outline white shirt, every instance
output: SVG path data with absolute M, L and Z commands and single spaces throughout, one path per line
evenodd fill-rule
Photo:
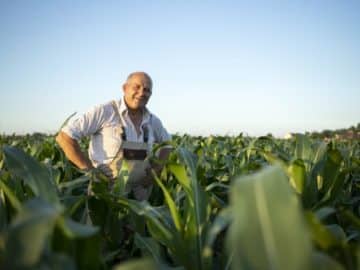
M 128 110 L 123 99 L 115 102 L 121 118 L 120 124 L 118 115 L 114 110 L 111 102 L 97 106 L 80 116 L 68 122 L 61 130 L 74 139 L 78 140 L 85 136 L 91 136 L 88 151 L 90 159 L 95 167 L 101 164 L 106 164 L 112 161 L 119 149 L 122 141 L 122 127 L 124 127 L 127 141 L 139 142 L 143 142 L 143 127 L 146 126 L 148 130 L 148 139 L 149 151 L 154 143 L 159 143 L 164 141 L 171 140 L 171 136 L 163 126 L 159 118 L 146 109 L 144 113 L 142 122 L 140 126 L 140 132 L 139 137 L 128 114 Z

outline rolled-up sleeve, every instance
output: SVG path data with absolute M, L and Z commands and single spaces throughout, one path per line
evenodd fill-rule
M 83 114 L 70 120 L 61 130 L 72 138 L 78 140 L 85 136 L 91 135 L 97 132 L 101 128 L 103 124 L 104 114 L 104 108 L 101 106 L 97 106 Z

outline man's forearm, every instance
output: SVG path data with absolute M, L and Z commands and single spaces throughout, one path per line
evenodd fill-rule
M 64 152 L 67 158 L 79 168 L 85 170 L 90 169 L 93 167 L 91 162 L 81 150 L 80 146 L 77 141 L 69 136 L 65 133 L 64 132 L 60 132 L 56 137 L 56 141 L 60 146 Z

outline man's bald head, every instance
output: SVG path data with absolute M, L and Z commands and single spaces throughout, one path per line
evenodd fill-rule
M 132 72 L 128 77 L 126 81 L 123 86 L 124 98 L 126 104 L 129 109 L 136 110 L 142 110 L 146 105 L 152 93 L 152 81 L 150 77 L 147 73 L 143 72 Z
M 152 87 L 153 83 L 151 78 L 146 72 L 140 71 L 136 71 L 138 72 L 133 72 L 129 74 L 126 80 L 126 84 L 127 83 L 131 82 L 134 77 L 139 77 L 137 76 L 145 78 L 150 84 L 152 89 Z

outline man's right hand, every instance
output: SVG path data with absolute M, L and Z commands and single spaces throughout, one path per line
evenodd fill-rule
M 96 168 L 99 170 L 110 179 L 114 179 L 114 176 L 112 171 L 108 165 L 106 164 L 101 164 Z

